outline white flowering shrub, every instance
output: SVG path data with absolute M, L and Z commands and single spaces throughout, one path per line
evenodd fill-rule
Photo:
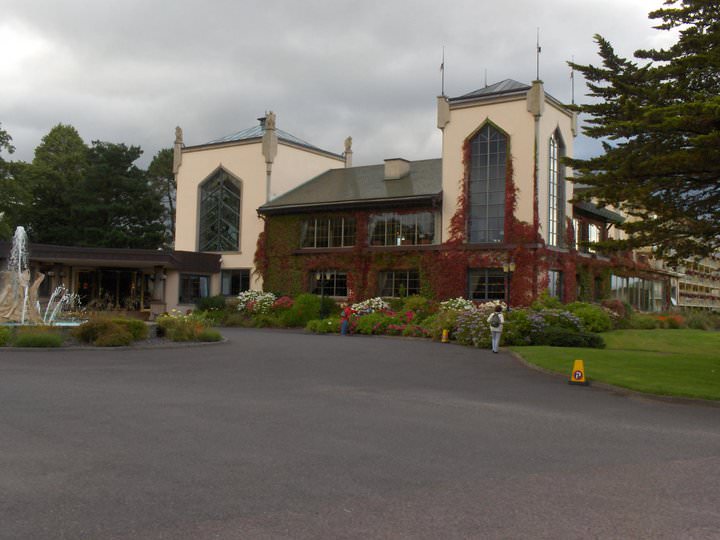
M 440 303 L 440 311 L 455 311 L 459 312 L 474 311 L 476 307 L 473 301 L 460 297 L 447 300 Z
M 238 302 L 237 306 L 237 310 L 241 312 L 257 314 L 264 314 L 269 313 L 273 305 L 277 298 L 273 293 L 250 290 L 241 292 L 237 298 Z
M 375 297 L 366 300 L 352 305 L 352 309 L 358 313 L 370 313 L 389 310 L 389 304 L 379 297 Z
M 482 312 L 487 313 L 494 311 L 498 305 L 502 307 L 503 311 L 507 311 L 507 305 L 502 301 L 497 300 L 493 300 L 482 303 L 476 305 L 476 309 Z

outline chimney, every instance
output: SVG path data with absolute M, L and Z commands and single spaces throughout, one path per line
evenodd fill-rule
M 384 159 L 385 166 L 384 167 L 384 176 L 385 180 L 390 180 L 399 179 L 409 174 L 410 170 L 410 162 L 401 158 Z

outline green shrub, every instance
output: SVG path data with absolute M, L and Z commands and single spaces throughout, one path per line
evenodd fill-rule
M 448 330 L 450 339 L 454 339 L 454 332 L 458 316 L 460 312 L 450 309 L 442 310 L 425 320 L 424 323 L 425 328 L 429 330 L 430 336 L 433 340 L 439 341 L 442 337 L 443 330 Z
M 711 330 L 718 329 L 720 320 L 717 315 L 707 311 L 692 311 L 685 313 L 685 318 L 688 328 L 704 330 Z
M 310 320 L 316 319 L 320 319 L 321 299 L 319 296 L 305 293 L 297 296 L 291 308 L 285 311 L 280 314 L 280 323 L 286 327 L 305 327 Z
M 550 295 L 546 289 L 531 305 L 531 309 L 536 311 L 540 311 L 546 309 L 550 309 L 561 310 L 566 308 L 559 299 Z
M 396 312 L 400 311 L 403 309 L 405 298 L 401 297 L 400 298 L 392 297 L 384 298 L 384 300 L 388 305 L 390 310 Z
M 11 329 L 7 327 L 0 327 L 0 346 L 5 346 L 10 341 L 12 334 Z
M 658 326 L 658 320 L 654 317 L 649 315 L 639 314 L 632 314 L 629 320 L 629 324 L 630 328 L 634 329 L 647 330 L 656 329 Z
M 332 333 L 339 333 L 340 329 L 340 319 L 336 317 L 331 317 L 324 319 L 315 319 L 308 322 L 306 326 L 306 330 L 319 334 Z
M 393 324 L 398 324 L 400 320 L 382 313 L 371 313 L 358 317 L 355 329 L 356 333 L 368 335 L 377 334 L 385 334 L 388 325 Z
M 505 345 L 511 346 L 514 345 L 519 346 L 532 344 L 532 325 L 529 313 L 526 309 L 514 309 L 505 313 L 504 312 L 505 324 L 503 327 L 503 334 L 502 339 Z
M 404 312 L 412 311 L 415 315 L 414 322 L 420 321 L 432 315 L 437 309 L 436 303 L 423 296 L 418 295 L 414 295 L 406 298 L 402 308 L 403 313 Z
M 133 341 L 133 337 L 130 331 L 125 327 L 111 322 L 111 326 L 106 331 L 102 333 L 93 341 L 93 345 L 100 347 L 108 347 L 129 346 Z
M 236 327 L 249 327 L 253 326 L 253 320 L 251 316 L 243 312 L 227 312 L 222 321 L 223 326 Z
M 158 318 L 157 322 L 158 327 L 165 337 L 173 341 L 196 341 L 200 333 L 207 328 L 207 324 L 204 318 L 200 315 L 189 315 L 181 316 L 166 315 Z
M 486 320 L 489 315 L 484 311 L 468 311 L 458 314 L 454 336 L 458 343 L 469 346 L 481 348 L 486 348 L 490 346 L 491 340 L 490 328 Z
M 605 343 L 601 335 L 591 333 L 574 331 L 563 327 L 552 326 L 545 329 L 543 333 L 537 338 L 537 344 L 558 347 L 576 347 L 605 348 Z
M 226 300 L 225 296 L 221 295 L 216 295 L 198 299 L 196 306 L 198 310 L 203 311 L 221 311 L 225 310 L 226 306 Z
M 253 326 L 259 328 L 276 328 L 282 326 L 281 321 L 281 317 L 275 314 L 269 314 L 257 314 L 252 317 Z
M 611 330 L 613 326 L 610 316 L 602 307 L 591 304 L 579 302 L 566 305 L 567 309 L 581 320 L 583 327 L 586 331 L 595 333 L 604 332 Z
M 64 337 L 60 333 L 54 332 L 42 327 L 35 328 L 24 328 L 18 331 L 12 343 L 16 347 L 50 347 L 54 348 L 59 347 L 64 343 Z
M 133 341 L 137 341 L 147 339 L 149 333 L 148 328 L 144 321 L 136 319 L 124 318 L 112 318 L 112 322 L 121 326 L 129 332 Z
M 199 332 L 197 336 L 197 340 L 203 342 L 216 342 L 222 340 L 222 335 L 217 330 L 209 328 L 205 328 Z
M 407 324 L 402 331 L 402 336 L 409 337 L 421 337 L 425 338 L 430 337 L 430 333 L 427 329 L 420 325 L 412 324 Z
M 71 335 L 79 341 L 85 343 L 89 343 L 98 346 L 123 346 L 128 345 L 133 341 L 145 339 L 148 337 L 148 327 L 144 322 L 136 319 L 120 318 L 115 318 L 111 319 L 103 317 L 98 317 L 89 320 L 71 331 Z

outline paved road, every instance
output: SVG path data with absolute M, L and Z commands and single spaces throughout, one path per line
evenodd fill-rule
M 720 408 L 644 400 L 591 388 L 567 386 L 564 381 L 524 367 L 508 355 L 416 340 L 329 336 L 240 329 L 227 331 L 230 342 L 206 347 L 153 350 L 0 351 L 0 539 L 110 538 L 114 539 L 417 538 L 720 538 Z

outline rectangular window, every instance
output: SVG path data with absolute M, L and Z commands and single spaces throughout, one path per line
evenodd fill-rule
M 506 300 L 506 284 L 504 272 L 500 269 L 472 269 L 468 271 L 468 298 L 481 301 L 490 300 Z
M 194 304 L 198 299 L 208 297 L 209 295 L 209 276 L 201 275 L 181 274 L 180 279 L 179 304 Z
M 562 289 L 563 287 L 562 272 L 557 270 L 548 270 L 548 294 L 552 297 L 562 300 Z
M 597 224 L 588 224 L 588 242 L 592 243 L 596 243 L 600 241 L 600 229 Z M 596 253 L 596 249 L 593 247 L 588 247 L 588 252 L 592 253 Z
M 221 274 L 221 293 L 225 296 L 235 296 L 242 292 L 250 289 L 250 269 L 234 269 L 232 270 L 223 270 Z
M 310 289 L 313 294 L 324 296 L 328 296 L 347 297 L 347 273 L 333 270 L 319 270 L 310 273 Z
M 379 296 L 386 297 L 402 297 L 419 294 L 420 288 L 419 272 L 416 270 L 398 270 L 394 271 L 385 271 L 379 273 L 379 281 L 378 286 Z
M 320 218 L 311 218 L 304 221 L 302 225 L 301 234 L 301 247 L 306 248 L 316 248 L 349 247 L 355 245 L 356 235 L 356 230 L 355 219 L 351 217 L 324 217 Z
M 435 242 L 435 218 L 433 212 L 418 212 L 405 214 L 389 213 L 377 214 L 370 217 L 369 224 L 369 231 L 370 245 L 377 246 L 391 246 L 410 245 L 431 244 Z
M 665 282 L 658 280 L 647 280 L 642 278 L 611 275 L 611 296 L 631 304 L 637 310 L 646 312 L 651 311 L 657 312 L 664 310 L 665 298 Z

